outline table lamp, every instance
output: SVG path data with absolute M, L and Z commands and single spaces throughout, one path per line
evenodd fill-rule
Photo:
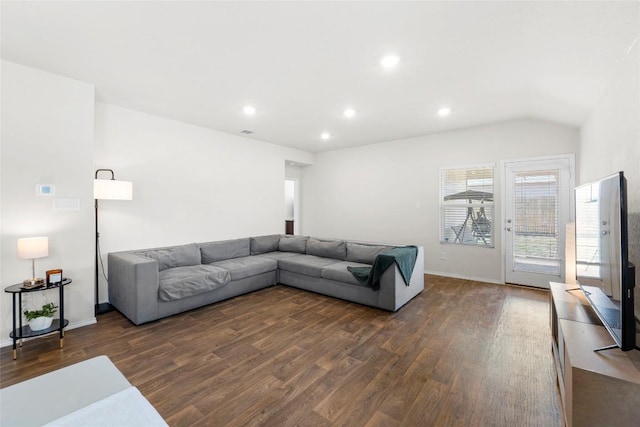
M 32 260 L 32 274 L 31 279 L 27 279 L 23 281 L 24 285 L 33 287 L 44 284 L 44 279 L 35 277 L 35 259 L 48 256 L 48 237 L 33 237 L 31 238 L 22 238 L 17 240 L 18 254 L 19 258 Z

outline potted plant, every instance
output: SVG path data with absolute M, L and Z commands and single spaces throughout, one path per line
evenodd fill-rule
M 38 331 L 46 329 L 50 327 L 52 323 L 54 315 L 58 307 L 53 304 L 55 303 L 47 303 L 42 306 L 42 309 L 30 311 L 25 309 L 24 314 L 32 331 Z

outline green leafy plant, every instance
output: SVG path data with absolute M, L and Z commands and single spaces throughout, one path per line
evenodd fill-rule
M 27 320 L 30 321 L 38 317 L 53 317 L 58 307 L 53 304 L 55 303 L 47 303 L 42 306 L 42 309 L 38 310 L 34 310 L 32 311 L 26 310 L 23 312 Z

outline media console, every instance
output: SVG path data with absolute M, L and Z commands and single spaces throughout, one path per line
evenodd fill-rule
M 581 290 L 577 286 L 551 282 L 550 287 L 550 322 L 552 337 L 552 349 L 566 426 L 628 426 L 640 424 L 640 351 L 634 350 L 624 352 L 617 348 L 597 352 L 593 350 L 613 344 L 613 339 L 601 323 Z

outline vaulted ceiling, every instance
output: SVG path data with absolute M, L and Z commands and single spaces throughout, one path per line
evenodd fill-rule
M 458 2 L 338 2 L 185 2 L 104 2 L 82 1 L 58 2 L 1 2 L 2 58 L 95 84 L 98 101 L 152 113 L 238 135 L 251 131 L 247 137 L 315 152 L 393 140 L 517 118 L 532 117 L 580 127 L 614 75 L 618 64 L 638 40 L 640 29 L 640 2 L 544 2 L 532 1 L 488 2 L 480 1 Z M 382 56 L 396 54 L 399 63 L 389 70 L 380 65 Z M 450 114 L 442 118 L 436 113 L 443 107 L 450 107 Z M 244 114 L 243 107 L 253 105 L 255 114 Z M 343 114 L 348 107 L 356 112 L 350 119 Z

